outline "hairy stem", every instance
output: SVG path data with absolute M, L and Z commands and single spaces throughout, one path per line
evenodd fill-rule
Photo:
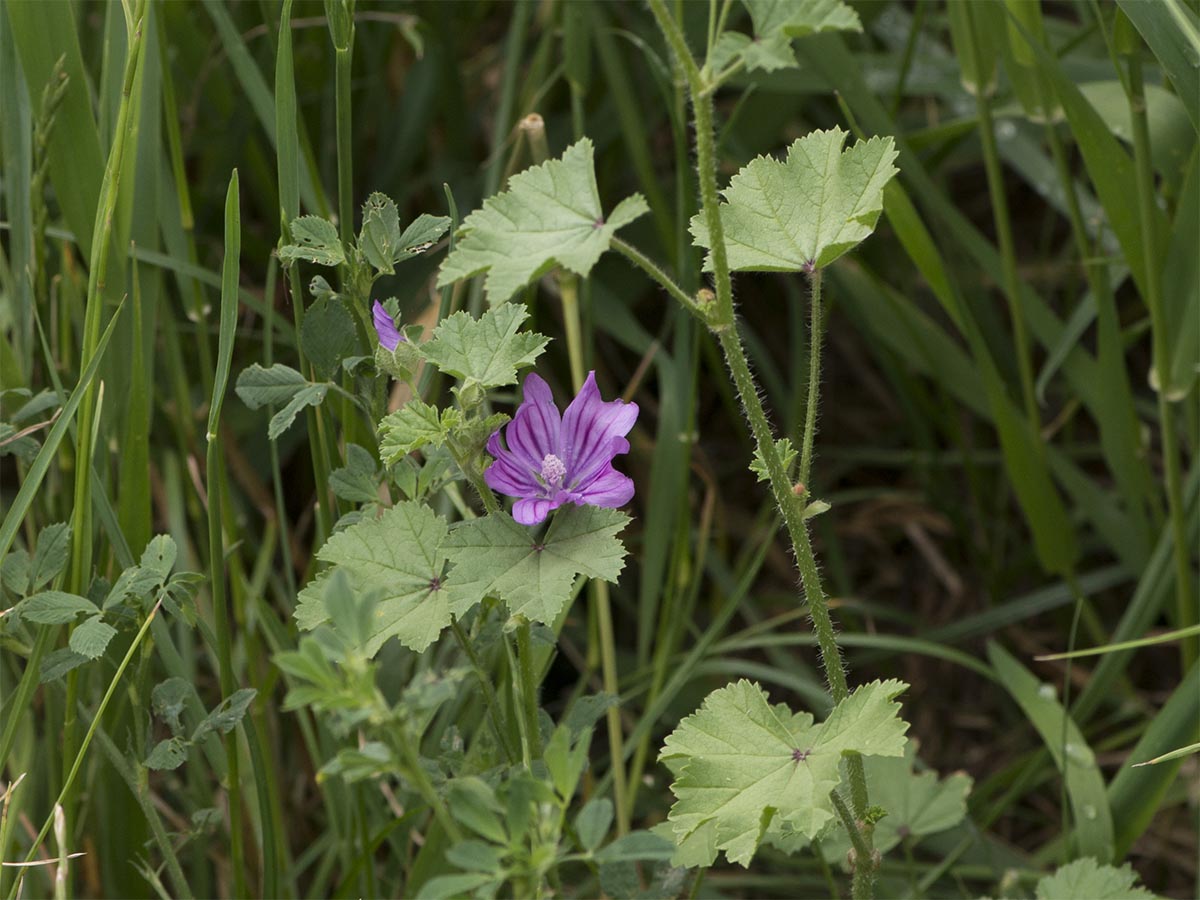
M 804 495 L 809 493 L 808 482 L 811 468 L 812 452 L 816 429 L 816 414 L 820 384 L 820 369 L 822 342 L 822 270 L 816 269 L 809 275 L 812 289 L 811 300 L 810 348 L 809 359 L 809 376 L 801 456 L 797 479 Z
M 664 36 L 684 66 L 693 105 L 697 155 L 697 169 L 703 214 L 709 232 L 717 309 L 705 317 L 719 341 L 754 438 L 769 475 L 772 491 L 792 542 L 830 692 L 835 703 L 841 703 L 849 694 L 845 671 L 803 513 L 804 499 L 795 494 L 774 442 L 773 435 L 746 357 L 734 313 L 731 278 L 720 215 L 717 185 L 712 97 L 704 78 L 691 55 L 679 26 L 667 11 L 663 0 L 649 0 L 652 12 Z M 851 756 L 846 759 L 855 817 L 864 819 L 867 805 L 867 788 L 861 757 Z M 867 851 L 853 881 L 856 900 L 872 896 L 873 866 L 870 832 L 861 835 Z

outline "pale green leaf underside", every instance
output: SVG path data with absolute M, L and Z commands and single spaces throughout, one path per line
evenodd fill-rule
M 432 334 L 430 340 L 419 346 L 421 354 L 441 371 L 463 380 L 476 383 L 483 388 L 515 384 L 518 370 L 532 365 L 549 341 L 545 336 L 532 332 L 517 332 L 530 313 L 523 304 L 505 304 L 488 310 L 477 320 L 465 312 L 458 312 L 442 320 Z
M 735 175 L 726 191 L 720 209 L 730 269 L 735 270 L 776 271 L 801 271 L 811 267 L 823 268 L 871 234 L 881 210 L 883 188 L 897 171 L 893 164 L 897 156 L 892 138 L 872 138 L 842 151 L 848 133 L 837 129 L 813 132 L 792 144 L 784 163 L 768 157 L 757 157 Z M 690 222 L 696 245 L 711 249 L 711 242 L 702 214 Z M 712 268 L 710 253 L 705 268 Z
M 969 775 L 959 772 L 940 780 L 936 771 L 914 772 L 915 745 L 910 740 L 903 757 L 870 757 L 863 761 L 871 803 L 882 807 L 889 813 L 875 825 L 874 847 L 884 853 L 901 843 L 905 835 L 917 838 L 955 827 L 967 814 L 967 799 L 973 783 Z M 837 829 L 822 838 L 822 851 L 829 859 L 842 859 L 850 848 L 850 840 L 843 829 Z
M 742 0 L 751 15 L 754 37 L 736 32 L 724 32 L 718 40 L 710 62 L 714 71 L 719 71 L 739 57 L 743 57 L 747 69 L 770 71 L 798 64 L 791 44 L 792 38 L 827 31 L 862 31 L 861 21 L 856 11 L 841 0 Z
M 94 615 L 85 620 L 71 634 L 69 641 L 69 646 L 71 650 L 90 659 L 95 659 L 102 655 L 113 637 L 117 634 L 116 629 L 104 622 L 100 615 Z
M 547 624 L 552 624 L 569 599 L 573 582 L 578 574 L 615 582 L 623 566 L 626 550 L 617 536 L 630 519 L 617 510 L 596 507 L 567 505 L 557 510 L 545 535 L 540 537 L 537 530 L 519 524 L 504 512 L 457 524 L 443 544 L 454 567 L 453 575 L 469 594 L 495 596 L 505 602 L 510 612 Z
M 499 304 L 558 264 L 585 277 L 608 246 L 616 231 L 649 210 L 644 200 L 638 193 L 622 201 L 606 218 L 602 209 L 594 171 L 592 142 L 585 138 L 568 148 L 561 157 L 523 171 L 510 179 L 508 190 L 485 201 L 483 207 L 469 215 L 460 226 L 457 245 L 442 264 L 437 283 L 439 288 L 486 271 L 485 291 L 490 302 Z
M 718 851 L 724 851 L 729 861 L 747 865 L 768 832 L 812 838 L 835 816 L 829 794 L 841 781 L 840 763 L 844 753 L 857 752 L 866 756 L 902 756 L 907 725 L 899 716 L 900 705 L 893 699 L 908 686 L 896 680 L 863 685 L 837 707 L 824 723 L 815 724 L 808 713 L 791 713 L 785 705 L 770 706 L 766 693 L 756 684 L 743 680 L 709 694 L 700 710 L 683 720 L 666 741 L 659 757 L 677 777 L 671 788 L 677 799 L 668 817 L 680 852 L 675 864 L 712 865 Z
M 1038 900 L 1154 900 L 1156 895 L 1136 885 L 1137 875 L 1128 864 L 1119 868 L 1109 865 L 1101 865 L 1090 857 L 1077 860 L 1060 868 L 1052 875 L 1041 879 L 1037 884 L 1036 893 Z
M 371 656 L 393 635 L 405 646 L 419 652 L 427 648 L 449 624 L 451 613 L 461 615 L 481 596 L 455 587 L 462 579 L 444 574 L 446 560 L 441 546 L 449 528 L 444 520 L 423 504 L 404 501 L 377 518 L 368 518 L 332 536 L 317 554 L 322 561 L 342 567 L 358 591 L 377 595 L 378 599 L 366 652 Z M 323 595 L 324 575 L 302 590 L 295 615 L 301 628 L 314 628 L 327 619 Z

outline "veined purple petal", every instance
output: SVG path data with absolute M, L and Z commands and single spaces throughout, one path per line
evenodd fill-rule
M 562 501 L 560 500 L 536 499 L 520 499 L 513 506 L 513 517 L 521 525 L 537 525 L 544 521 L 550 511 L 559 507 Z
M 510 450 L 535 471 L 539 471 L 543 460 L 547 454 L 561 455 L 560 443 L 561 419 L 548 385 L 536 374 L 530 373 L 523 384 L 524 399 L 505 432 L 505 438 Z
M 485 480 L 494 491 L 517 498 L 512 517 L 522 525 L 535 525 L 544 521 L 551 511 L 568 502 L 614 508 L 628 503 L 634 495 L 634 481 L 612 468 L 612 457 L 628 452 L 629 444 L 625 437 L 638 416 L 637 404 L 601 400 L 593 372 L 562 418 L 545 381 L 531 372 L 523 384 L 524 400 L 505 429 L 491 434 L 486 448 L 495 461 L 484 472 Z
M 574 502 L 609 508 L 618 508 L 627 504 L 632 498 L 635 492 L 635 486 L 632 479 L 612 468 L 610 463 L 585 487 L 572 492 Z M 579 499 L 575 500 L 576 495 Z
M 589 372 L 583 387 L 564 413 L 562 423 L 562 442 L 569 473 L 568 483 L 578 483 L 587 480 L 612 459 L 614 455 L 628 451 L 628 443 L 614 445 L 614 439 L 623 439 L 636 421 L 639 411 L 636 404 L 617 400 L 606 402 L 602 400 L 593 372 Z
M 485 481 L 492 489 L 508 496 L 521 496 L 537 494 L 541 487 L 528 469 L 513 460 L 511 455 L 505 454 L 498 457 L 484 472 Z
M 406 340 L 397 328 L 392 318 L 387 312 L 380 301 L 376 300 L 373 305 L 373 322 L 381 345 L 389 351 L 394 351 L 400 342 Z

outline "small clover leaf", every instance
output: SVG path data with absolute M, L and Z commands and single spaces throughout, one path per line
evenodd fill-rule
M 89 659 L 96 659 L 102 655 L 113 637 L 117 634 L 116 629 L 104 622 L 102 616 L 98 613 L 89 617 L 72 632 L 69 641 L 69 646 L 71 650 Z
M 301 373 L 285 365 L 276 364 L 266 369 L 256 363 L 239 373 L 235 391 L 240 398 L 251 410 L 270 404 L 285 404 L 272 418 L 268 425 L 268 437 L 273 441 L 294 424 L 296 416 L 307 406 L 316 406 L 323 402 L 331 384 L 309 382 Z
M 616 231 L 649 210 L 640 193 L 623 200 L 606 218 L 603 211 L 595 177 L 592 142 L 585 138 L 568 148 L 561 157 L 523 171 L 509 180 L 509 190 L 486 200 L 482 208 L 469 215 L 459 228 L 457 245 L 442 264 L 437 283 L 439 288 L 487 271 L 485 290 L 490 303 L 501 303 L 557 265 L 585 277 L 606 249 Z
M 892 138 L 875 137 L 842 151 L 848 133 L 836 129 L 812 132 L 791 145 L 785 162 L 758 156 L 736 174 L 725 191 L 720 210 L 730 269 L 735 270 L 766 271 L 806 271 L 825 267 L 871 234 L 881 211 L 883 188 L 898 170 L 892 164 L 897 155 Z M 701 214 L 690 222 L 696 245 L 711 249 L 711 239 Z M 704 265 L 711 269 L 711 252 Z
M 71 527 L 65 523 L 50 524 L 42 529 L 38 536 L 35 550 L 30 563 L 27 590 L 35 590 L 50 582 L 65 568 L 70 545 Z
M 279 249 L 279 258 L 286 263 L 302 260 L 325 266 L 333 267 L 345 262 L 345 254 L 335 226 L 327 220 L 316 216 L 304 216 L 294 220 L 291 224 L 291 232 L 293 243 Z
M 379 501 L 378 488 L 378 468 L 374 459 L 370 452 L 357 444 L 349 443 L 347 447 L 347 462 L 345 466 L 334 470 L 330 476 L 330 486 L 338 498 L 357 503 L 370 503 Z
M 854 752 L 867 756 L 902 756 L 908 725 L 899 716 L 900 705 L 893 699 L 908 686 L 896 680 L 866 684 L 836 706 L 826 722 L 815 724 L 810 713 L 793 713 L 784 705 L 771 706 L 763 689 L 745 679 L 709 694 L 700 710 L 683 720 L 666 740 L 660 758 L 676 776 L 671 788 L 677 799 L 668 817 L 672 835 L 680 849 L 673 862 L 684 865 L 711 865 L 722 850 L 730 861 L 747 866 L 768 832 L 812 838 L 835 816 L 830 794 L 841 781 L 840 763 L 844 754 Z
M 384 194 L 376 192 L 371 194 L 363 207 L 362 226 L 358 241 L 359 248 L 369 263 L 380 272 L 391 274 L 395 272 L 395 264 L 419 255 L 430 248 L 444 235 L 450 224 L 450 218 L 422 214 L 401 232 L 396 204 Z

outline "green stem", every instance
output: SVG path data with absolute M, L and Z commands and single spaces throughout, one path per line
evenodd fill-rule
M 463 839 L 462 832 L 450 814 L 442 798 L 437 792 L 421 764 L 418 750 L 406 725 L 402 722 L 396 722 L 394 726 L 394 735 L 407 769 L 406 775 L 418 793 L 431 809 L 436 819 L 454 843 L 460 843 Z
M 820 383 L 820 368 L 822 345 L 822 269 L 814 269 L 810 276 L 811 290 L 811 313 L 809 367 L 809 377 L 800 465 L 796 479 L 805 495 L 811 493 L 808 483 L 811 468 L 812 452 L 816 429 L 816 414 Z
M 232 660 L 232 632 L 229 620 L 222 522 L 222 474 L 224 464 L 219 435 L 220 418 L 231 366 L 238 302 L 238 284 L 241 236 L 238 174 L 235 168 L 228 187 L 225 208 L 225 235 L 218 351 L 218 366 L 210 406 L 207 433 L 206 474 L 210 587 L 214 629 L 217 641 L 220 685 L 223 697 L 231 696 L 237 690 Z M 231 863 L 235 895 L 246 896 L 244 832 L 242 825 L 241 792 L 236 729 L 222 740 L 226 750 L 231 847 Z
M 148 771 L 126 757 L 102 727 L 96 729 L 96 739 L 101 750 L 132 793 L 149 827 L 170 875 L 176 896 L 190 899 L 194 896 L 160 816 L 151 799 L 146 778 Z M 86 709 L 80 704 L 80 714 L 86 721 L 88 717 Z
M 564 322 L 572 380 L 577 391 L 581 387 L 585 377 L 583 357 L 583 346 L 578 291 L 579 282 L 577 277 L 567 272 L 561 272 L 558 279 L 563 310 Z
M 874 866 L 871 861 L 872 849 L 865 837 L 865 830 L 860 828 L 858 822 L 840 794 L 835 790 L 830 792 L 830 797 L 834 808 L 847 832 L 856 856 L 853 868 L 853 876 L 856 883 L 859 878 L 861 872 L 869 872 L 873 879 Z M 855 888 L 854 896 L 859 896 L 859 891 Z
M 85 368 L 96 352 L 100 336 L 114 215 L 119 194 L 126 144 L 136 122 L 135 103 L 131 96 L 143 45 L 145 0 L 138 0 L 126 64 L 114 140 L 103 176 L 101 199 L 94 224 L 80 368 Z M 79 594 L 85 593 L 92 564 L 92 536 L 91 461 L 96 420 L 96 401 L 99 384 L 90 385 L 82 400 L 78 421 L 79 451 L 76 464 L 72 529 L 72 552 L 68 591 Z M 68 713 L 74 717 L 73 703 Z
M 705 316 L 704 308 L 669 277 L 663 269 L 635 248 L 620 238 L 613 237 L 610 244 L 611 248 L 619 252 L 640 268 L 663 288 L 684 307 L 703 320 Z
M 709 233 L 716 294 L 716 310 L 705 318 L 718 338 L 760 454 L 766 465 L 772 490 L 792 542 L 830 692 L 835 704 L 845 700 L 849 693 L 845 671 L 803 514 L 804 500 L 795 494 L 774 442 L 772 433 L 747 361 L 735 320 L 731 281 L 717 191 L 712 97 L 675 21 L 668 13 L 663 0 L 649 0 L 650 8 L 664 36 L 684 66 L 694 111 L 697 156 L 697 169 L 703 213 Z M 848 778 L 857 818 L 865 818 L 868 790 L 860 756 L 847 757 Z M 872 897 L 873 868 L 869 875 L 854 880 L 855 900 Z M 862 835 L 868 851 L 871 847 L 871 834 Z
M 522 616 L 516 631 L 517 656 L 520 669 L 520 677 L 522 698 L 530 756 L 534 761 L 542 756 L 541 738 L 538 716 L 538 680 L 535 674 L 535 666 L 532 648 L 531 623 Z
M 1172 533 L 1175 570 L 1177 610 L 1176 627 L 1183 628 L 1196 623 L 1198 618 L 1183 511 L 1183 489 L 1177 437 L 1174 424 L 1174 411 L 1167 396 L 1170 382 L 1170 353 L 1161 288 L 1160 273 L 1153 214 L 1155 198 L 1141 60 L 1135 53 L 1129 56 L 1129 101 L 1133 128 L 1139 211 L 1139 221 L 1144 252 L 1146 281 L 1145 301 L 1151 321 L 1153 363 L 1157 382 L 1156 388 L 1170 525 Z M 1191 637 L 1181 642 L 1180 648 L 1183 671 L 1188 671 L 1200 652 L 1200 640 Z
M 981 87 L 976 92 L 976 102 L 989 194 L 1002 261 L 1005 295 L 1011 320 L 1025 412 L 1030 425 L 1036 433 L 1040 428 L 1031 353 L 1020 289 L 1010 217 L 996 138 L 990 98 L 985 88 Z M 970 33 L 976 57 L 980 56 L 971 3 L 965 6 L 971 21 Z
M 156 604 L 140 628 L 113 676 L 79 748 L 76 753 L 64 784 L 55 802 L 54 807 L 61 805 L 73 786 L 94 735 L 125 671 L 148 631 L 158 611 L 160 604 Z M 53 825 L 54 816 L 53 809 L 32 843 L 25 859 L 26 863 L 32 862 L 37 855 L 38 851 Z M 15 900 L 21 882 L 18 878 L 9 894 L 9 900 Z
M 617 835 L 622 836 L 630 831 L 631 813 L 625 763 L 623 724 L 618 707 L 612 705 L 606 712 L 606 728 L 608 735 Z M 619 681 L 616 662 L 615 637 L 608 584 L 600 579 L 589 582 L 589 592 L 596 617 L 604 691 L 619 697 Z M 559 282 L 573 383 L 577 392 L 585 381 L 579 307 L 577 293 L 578 281 L 572 274 L 560 273 Z
M 343 244 L 349 245 L 354 239 L 353 193 L 353 177 L 351 147 L 351 103 L 350 80 L 353 47 L 336 50 L 337 163 L 339 192 L 339 231 Z
M 629 832 L 631 817 L 628 800 L 628 785 L 626 781 L 623 724 L 616 706 L 607 709 L 606 717 L 613 785 L 614 802 L 618 835 L 623 836 Z M 591 597 L 596 611 L 600 642 L 602 677 L 605 692 L 615 696 L 620 695 L 617 671 L 614 634 L 608 583 L 594 579 L 590 584 Z
M 451 629 L 460 646 L 467 656 L 483 691 L 491 725 L 498 744 L 510 762 L 516 758 L 516 752 L 510 747 L 506 738 L 500 713 L 499 701 L 492 683 L 468 637 L 455 617 L 451 617 Z
M 522 753 L 522 762 L 527 769 L 532 769 L 532 756 L 527 716 L 523 712 L 524 708 L 523 697 L 524 692 L 520 683 L 522 679 L 521 668 L 512 644 L 506 639 L 503 641 L 508 662 L 513 691 L 518 695 L 514 700 L 515 704 L 522 707 L 522 714 L 514 716 L 517 723 Z

